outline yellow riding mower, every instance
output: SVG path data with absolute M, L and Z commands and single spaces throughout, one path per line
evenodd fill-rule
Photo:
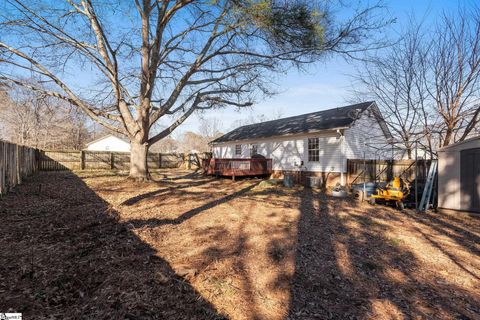
M 394 177 L 392 181 L 388 182 L 384 187 L 377 187 L 376 194 L 372 194 L 370 198 L 370 204 L 374 205 L 376 203 L 394 203 L 398 209 L 403 210 L 405 205 L 404 206 L 404 201 L 410 193 L 410 189 L 408 183 L 399 177 Z

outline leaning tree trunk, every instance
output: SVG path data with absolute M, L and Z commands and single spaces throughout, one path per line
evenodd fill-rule
M 129 178 L 134 179 L 138 181 L 145 181 L 150 179 L 150 175 L 148 169 L 147 163 L 148 145 L 147 143 L 141 143 L 137 141 L 131 140 L 131 150 L 130 169 Z
M 453 134 L 453 126 L 449 126 L 451 125 L 447 126 L 447 129 L 444 137 L 443 142 L 441 146 L 442 147 L 448 146 L 450 144 Z

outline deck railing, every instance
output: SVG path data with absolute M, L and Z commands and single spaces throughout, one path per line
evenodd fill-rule
M 224 159 L 220 159 L 214 158 L 209 160 L 206 170 L 208 174 L 230 176 L 236 176 L 267 175 L 272 173 L 272 159 L 258 158 L 250 158 L 244 159 L 240 158 Z

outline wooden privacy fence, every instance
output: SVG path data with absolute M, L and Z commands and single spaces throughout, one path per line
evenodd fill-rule
M 64 151 L 54 150 L 52 151 L 40 151 L 39 169 L 45 171 L 103 169 L 112 170 L 116 169 L 125 170 L 129 168 L 130 162 L 130 152 L 90 151 Z M 197 154 L 155 153 L 149 153 L 147 157 L 147 161 L 149 169 L 172 168 L 177 168 L 183 166 L 189 169 L 200 168 L 203 159 L 209 155 L 206 153 Z
M 24 178 L 34 173 L 38 170 L 38 152 L 36 149 L 5 142 L 0 140 L 0 194 L 4 194 L 10 190 L 15 186 L 21 183 Z
M 425 181 L 431 160 L 417 160 L 417 169 L 415 165 L 415 160 L 374 160 L 352 159 L 347 159 L 347 180 L 348 184 L 352 184 L 359 183 L 377 181 L 386 181 L 391 179 L 395 176 L 399 176 L 411 182 L 416 179 L 416 169 L 418 174 L 418 181 L 421 182 Z

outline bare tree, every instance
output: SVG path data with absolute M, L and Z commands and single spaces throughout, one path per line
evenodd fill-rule
M 209 117 L 211 118 L 203 118 L 200 120 L 200 124 L 198 129 L 198 133 L 209 141 L 210 141 L 222 135 L 222 125 L 220 119 L 213 117 Z
M 180 142 L 171 135 L 170 135 L 150 146 L 150 150 L 153 152 L 168 153 L 175 153 L 180 152 Z
M 0 83 L 0 112 L 1 114 L 10 103 L 10 100 L 7 92 L 8 86 L 5 85 Z M 5 139 L 8 133 L 8 129 L 6 124 L 1 121 L 0 122 L 0 135 L 1 139 Z
M 435 110 L 438 114 L 440 119 L 434 130 L 438 137 L 440 147 L 449 145 L 450 143 L 464 140 L 480 123 L 480 39 L 480 10 L 466 10 L 462 9 L 456 14 L 449 14 L 445 13 L 437 24 L 437 28 L 432 40 L 433 42 L 430 48 L 430 54 L 428 62 L 431 67 L 431 78 L 429 82 L 430 94 L 435 104 Z
M 367 59 L 355 79 L 362 86 L 362 91 L 355 92 L 355 96 L 365 99 L 365 95 L 376 101 L 389 128 L 396 139 L 402 143 L 407 152 L 408 159 L 412 158 L 414 145 L 418 132 L 422 127 L 422 110 L 427 100 L 428 96 L 425 80 L 423 65 L 425 58 L 423 45 L 425 41 L 420 26 L 411 21 L 411 26 L 403 35 L 401 39 L 392 46 L 376 55 Z
M 208 151 L 208 143 L 207 139 L 203 136 L 197 133 L 191 131 L 187 131 L 182 134 L 180 142 L 180 146 L 179 151 L 185 153 L 191 153 L 204 152 Z
M 71 108 L 68 111 L 68 121 L 64 128 L 66 135 L 67 139 L 65 139 L 71 147 L 72 149 L 79 150 L 83 149 L 85 147 L 86 143 L 95 139 L 94 130 L 94 126 L 88 126 L 88 120 L 85 114 L 79 110 L 75 108 Z
M 211 150 L 209 143 L 213 140 L 223 135 L 222 130 L 222 124 L 219 118 L 212 117 L 210 118 L 201 118 L 199 126 L 198 133 L 202 139 L 202 145 L 200 150 L 203 152 L 207 152 Z
M 176 152 L 189 153 L 193 151 L 198 152 L 208 152 L 210 149 L 209 142 L 222 135 L 221 128 L 221 122 L 218 118 L 212 117 L 200 118 L 198 129 L 195 131 L 188 131 L 181 133 L 177 139 L 176 139 L 170 135 L 159 141 L 150 147 L 151 150 L 155 152 L 172 153 Z
M 74 109 L 67 103 L 42 94 L 38 92 L 28 90 L 21 87 L 14 87 L 4 91 L 4 95 L 0 104 L 0 123 L 3 128 L 2 137 L 12 142 L 37 148 L 47 149 L 51 148 L 74 149 L 78 150 L 82 148 L 86 142 L 90 139 L 90 133 L 88 128 L 86 116 Z
M 476 131 L 480 122 L 480 11 L 460 9 L 457 13 L 444 14 L 432 25 L 411 23 L 401 39 L 389 48 L 380 52 L 377 56 L 368 58 L 356 77 L 364 88 L 355 95 L 367 96 L 376 100 L 386 119 L 390 129 L 399 140 L 403 142 L 410 158 L 412 157 L 412 148 L 415 140 L 433 155 L 438 148 L 463 140 Z
M 275 109 L 271 114 L 267 115 L 263 113 L 257 114 L 253 113 L 253 110 L 251 109 L 251 113 L 247 116 L 243 118 L 238 119 L 233 122 L 231 126 L 233 130 L 234 129 L 238 127 L 247 125 L 279 119 L 283 117 L 283 113 L 281 109 Z
M 195 111 L 230 106 L 239 108 L 251 105 L 256 97 L 269 92 L 269 75 L 273 72 L 281 72 L 292 66 L 300 66 L 314 61 L 328 53 L 340 53 L 352 55 L 373 45 L 371 34 L 386 23 L 378 13 L 378 5 L 359 8 L 347 19 L 336 21 L 324 1 L 250 0 L 162 0 L 103 1 L 87 0 L 44 1 L 4 0 L 2 5 L 0 25 L 0 80 L 23 86 L 66 101 L 79 108 L 92 119 L 112 131 L 127 136 L 131 142 L 131 156 L 130 177 L 140 180 L 149 178 L 146 158 L 149 146 L 169 135 Z M 55 89 L 45 90 L 22 81 L 21 74 L 33 73 L 44 81 L 55 85 Z M 85 91 L 69 74 L 77 74 L 79 69 L 88 70 L 91 83 Z M 151 127 L 161 119 L 172 121 L 162 131 L 152 132 Z

